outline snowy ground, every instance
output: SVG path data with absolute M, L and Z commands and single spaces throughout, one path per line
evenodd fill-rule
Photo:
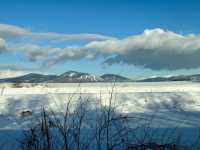
M 31 87 L 30 84 L 24 84 L 25 87 L 21 88 L 15 88 L 10 85 L 2 84 L 0 90 L 0 135 L 1 141 L 7 143 L 7 141 L 15 140 L 19 135 L 20 130 L 29 126 L 30 122 L 35 122 L 40 114 L 41 107 L 45 106 L 52 109 L 56 112 L 60 112 L 64 109 L 63 107 L 69 97 L 73 96 L 74 102 L 75 103 L 79 96 L 89 98 L 91 103 L 96 104 L 97 100 L 101 98 L 104 105 L 107 105 L 110 93 L 113 89 L 115 104 L 120 112 L 126 113 L 132 116 L 137 116 L 151 122 L 151 128 L 159 129 L 174 128 L 178 128 L 181 135 L 185 136 L 185 141 L 190 141 L 198 136 L 200 125 L 200 83 L 184 82 L 165 82 L 159 83 L 117 83 L 114 85 L 110 83 L 74 84 L 41 84 Z M 19 113 L 25 110 L 31 110 L 34 115 L 27 117 L 21 117 Z M 134 122 L 141 122 L 137 118 Z
M 28 84 L 21 84 L 22 88 L 15 87 L 11 84 L 4 84 L 0 85 L 0 93 L 4 95 L 17 95 L 36 94 L 34 95 L 43 94 L 56 94 L 77 93 L 86 93 L 93 94 L 104 93 L 108 93 L 114 86 L 114 92 L 117 93 L 126 93 L 147 92 L 200 92 L 200 83 L 194 82 L 144 82 L 146 83 L 138 82 L 131 82 L 127 83 L 114 83 L 116 84 L 110 83 L 81 83 L 83 84 L 75 83 L 56 83 L 32 84 L 26 83 Z

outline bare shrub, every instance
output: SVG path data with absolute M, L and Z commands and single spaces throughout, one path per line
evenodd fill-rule
M 151 125 L 154 121 L 154 114 L 149 120 L 145 121 L 145 118 L 137 118 L 137 116 L 130 116 L 126 114 L 118 112 L 118 108 L 115 101 L 113 89 L 110 93 L 110 97 L 107 101 L 107 105 L 102 103 L 101 95 L 99 100 L 96 104 L 92 105 L 90 99 L 84 98 L 80 96 L 74 105 L 74 100 L 71 96 L 67 101 L 64 112 L 56 112 L 51 109 L 42 108 L 41 113 L 41 118 L 39 122 L 35 125 L 27 130 L 24 131 L 24 136 L 19 142 L 23 150 L 86 150 L 90 149 L 105 150 L 123 149 L 132 150 L 145 150 L 149 149 L 156 150 L 162 150 L 166 149 L 172 150 L 176 150 L 180 147 L 179 143 L 180 137 L 174 135 L 175 131 L 178 127 L 173 130 L 169 131 L 167 128 L 159 139 L 159 140 L 154 141 L 153 137 L 155 133 L 160 131 L 154 130 L 152 135 Z M 141 124 L 137 122 L 133 122 L 136 120 L 143 120 L 144 124 Z M 170 142 L 165 140 L 164 141 L 165 137 L 174 139 Z M 143 136 L 139 136 L 138 130 L 142 132 Z M 134 128 L 129 125 L 135 123 Z M 168 132 L 172 132 L 170 137 L 169 136 Z
M 77 103 L 75 104 L 72 103 L 72 99 L 68 99 L 64 113 L 56 113 L 55 111 L 42 108 L 41 118 L 39 122 L 31 128 L 24 131 L 24 136 L 22 140 L 20 140 L 20 144 L 23 149 L 36 149 L 34 150 L 46 149 L 50 150 L 55 149 L 66 149 L 64 150 L 75 149 L 79 150 L 86 149 L 113 149 L 117 147 L 124 147 L 126 142 L 125 137 L 128 131 L 128 125 L 124 122 L 128 121 L 128 116 L 123 115 L 117 112 L 117 108 L 113 104 L 113 93 L 112 91 L 108 100 L 108 106 L 104 106 L 99 99 L 100 103 L 94 107 L 92 107 L 89 99 L 84 99 L 80 96 Z

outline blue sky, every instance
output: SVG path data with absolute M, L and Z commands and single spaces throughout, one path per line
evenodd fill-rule
M 110 38 L 101 39 L 97 38 L 90 40 L 84 38 L 73 40 L 52 41 L 46 38 L 24 37 L 4 37 L 4 33 L 0 33 L 0 39 L 4 40 L 8 52 L 0 53 L 0 69 L 3 71 L 8 70 L 33 72 L 60 73 L 70 70 L 75 70 L 97 74 L 108 73 L 119 73 L 131 77 L 141 77 L 157 75 L 186 74 L 198 73 L 200 71 L 197 60 L 191 59 L 200 53 L 195 52 L 200 48 L 194 43 L 192 38 L 188 37 L 190 33 L 197 38 L 200 33 L 200 23 L 199 19 L 200 13 L 200 1 L 196 0 L 83 0 L 59 1 L 47 0 L 49 1 L 25 0 L 2 0 L 0 7 L 0 24 L 4 25 L 2 30 L 5 29 L 5 25 L 25 29 L 35 33 L 46 33 L 53 32 L 59 34 L 68 34 L 79 35 L 84 33 L 105 36 Z M 88 60 L 89 54 L 83 54 L 79 51 L 85 51 L 85 45 L 95 41 L 103 42 L 112 38 L 120 40 L 114 41 L 117 46 L 121 48 L 121 41 L 129 37 L 137 36 L 141 36 L 141 40 L 144 41 L 142 35 L 147 28 L 151 31 L 152 37 L 156 34 L 156 36 L 163 36 L 168 37 L 168 32 L 173 32 L 174 34 L 184 36 L 186 39 L 184 45 L 193 45 L 193 47 L 187 47 L 187 52 L 194 48 L 195 53 L 191 53 L 189 57 L 189 64 L 180 65 L 181 62 L 186 63 L 187 55 L 175 57 L 176 54 L 173 55 L 175 60 L 180 60 L 177 62 L 172 60 L 177 67 L 166 67 L 166 63 L 161 62 L 159 66 L 154 64 L 155 56 L 151 54 L 144 57 L 147 53 L 156 53 L 152 50 L 148 51 L 144 51 L 144 55 L 139 52 L 135 53 L 135 46 L 127 50 L 122 49 L 116 51 L 106 47 L 97 47 L 91 46 L 89 51 L 95 51 L 95 58 Z M 78 47 L 78 51 L 73 49 L 73 53 L 79 52 L 78 56 L 73 58 L 69 57 L 65 58 L 60 62 L 50 65 L 41 67 L 42 64 L 47 64 L 46 60 L 38 59 L 40 60 L 31 61 L 26 58 L 20 48 L 15 48 L 16 45 L 20 47 L 23 45 L 39 45 L 43 51 L 50 51 L 46 48 L 61 48 L 58 53 L 61 51 L 68 51 L 69 47 Z M 181 40 L 176 36 L 177 45 Z M 152 49 L 157 49 L 161 48 L 156 45 Z M 176 47 L 172 47 L 172 51 L 180 46 Z M 108 58 L 116 56 L 114 60 Z M 163 60 L 156 60 L 157 64 Z M 128 57 L 131 53 L 134 57 Z M 113 63 L 106 64 L 105 61 Z M 161 47 L 166 51 L 171 51 Z M 80 57 L 80 53 L 85 56 Z M 120 58 L 120 61 L 115 60 L 118 58 Z M 105 49 L 103 52 L 99 49 Z M 15 68 L 9 66 L 15 65 Z M 153 42 L 157 41 L 156 37 Z M 145 60 L 139 61 L 140 58 Z M 24 50 L 26 54 L 28 50 Z M 168 61 L 169 66 L 172 65 Z M 136 41 L 129 41 L 133 43 Z M 110 49 L 112 53 L 108 52 Z M 136 59 L 134 56 L 138 56 Z M 20 69 L 14 69 L 18 67 Z
M 145 29 L 159 27 L 177 32 L 182 32 L 186 33 L 195 32 L 199 33 L 199 28 L 200 22 L 196 20 L 200 16 L 199 6 L 200 2 L 197 0 L 126 0 L 75 0 L 68 1 L 68 0 L 63 1 L 43 0 L 42 2 L 37 0 L 32 1 L 20 0 L 5 0 L 1 1 L 0 10 L 1 12 L 0 17 L 2 23 L 12 24 L 31 28 L 34 30 L 50 31 L 70 33 L 81 33 L 79 32 L 98 33 L 121 37 L 137 33 L 141 33 Z

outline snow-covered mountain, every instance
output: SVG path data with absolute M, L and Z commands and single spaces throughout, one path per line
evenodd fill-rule
M 20 83 L 39 83 L 43 82 L 58 83 L 74 83 L 79 82 L 77 83 L 88 82 L 112 82 L 116 81 L 117 82 L 132 81 L 129 79 L 128 78 L 113 74 L 105 74 L 101 76 L 99 76 L 87 73 L 80 72 L 74 71 L 68 71 L 60 75 L 50 75 L 36 74 L 32 73 L 25 75 L 17 77 L 11 78 L 0 79 L 0 82 Z
M 95 75 L 90 74 L 86 73 L 79 72 L 75 71 L 69 71 L 67 72 L 66 72 L 62 74 L 52 81 L 53 82 L 63 83 L 70 82 L 99 82 L 103 81 L 103 79 Z

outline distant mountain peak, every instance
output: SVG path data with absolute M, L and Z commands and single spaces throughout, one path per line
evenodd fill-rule
M 69 70 L 71 71 L 68 71 L 62 74 L 55 80 L 52 82 L 101 82 L 102 80 L 101 78 L 95 75 L 87 73 L 75 71 Z

